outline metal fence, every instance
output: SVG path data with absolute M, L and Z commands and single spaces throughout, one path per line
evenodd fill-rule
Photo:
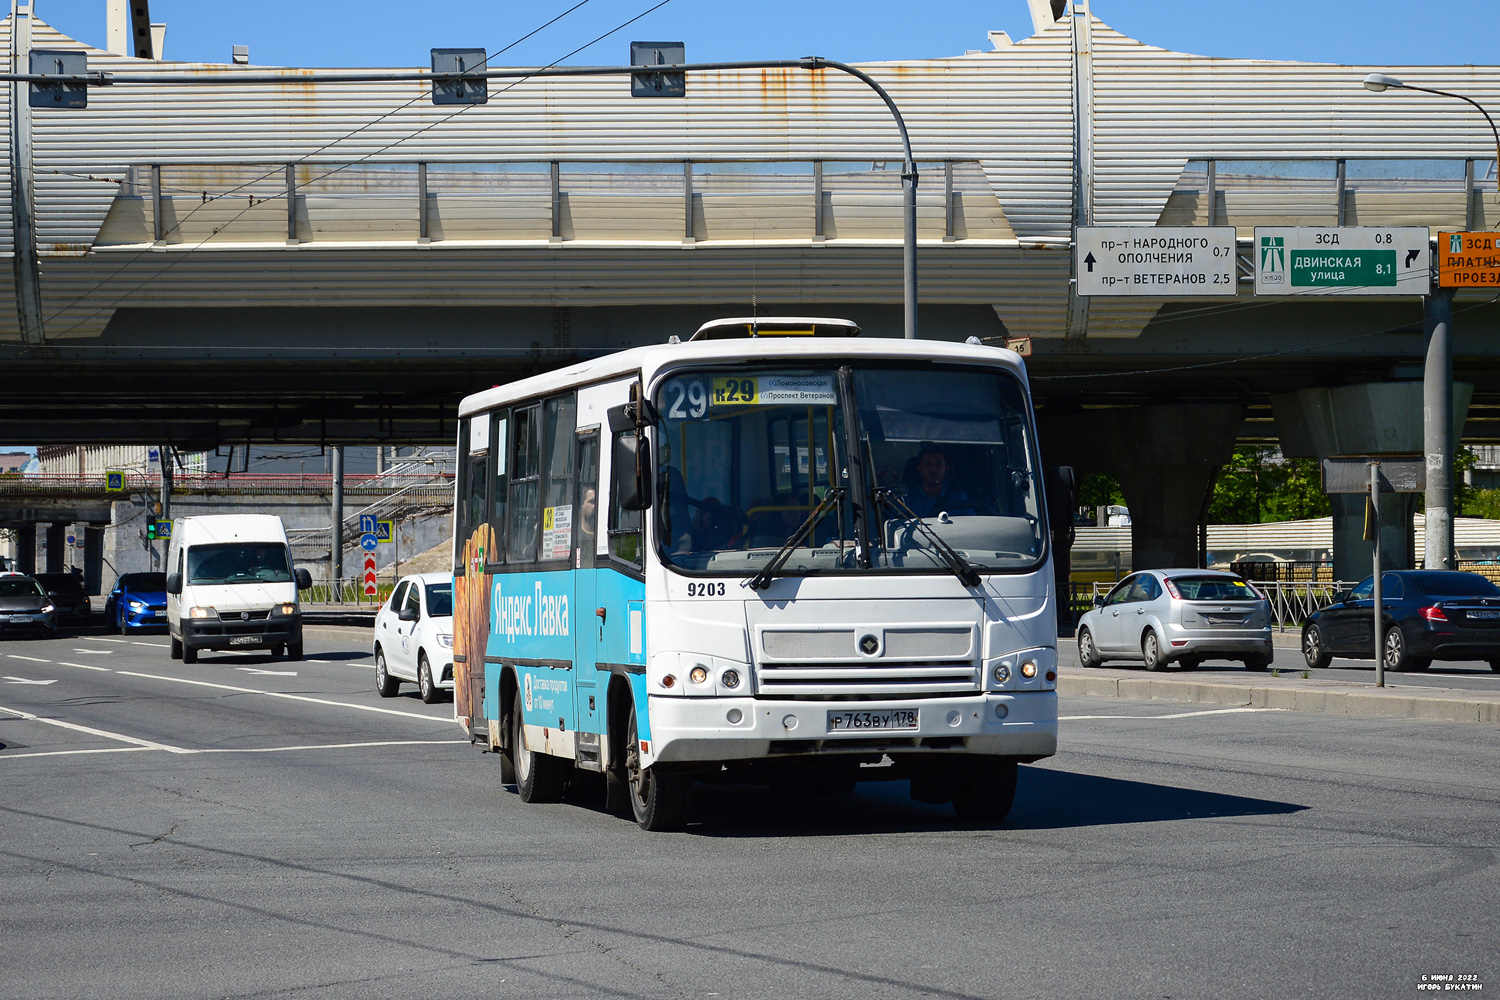
M 389 597 L 398 581 L 394 579 L 384 580 L 377 585 L 377 593 L 373 596 L 367 596 L 364 591 L 363 579 L 350 577 L 335 582 L 317 581 L 308 589 L 299 591 L 299 598 L 303 603 L 326 604 L 341 604 L 375 606 L 382 604 Z
M 1350 582 L 1328 581 L 1264 582 L 1258 581 L 1253 584 L 1270 602 L 1272 626 L 1284 631 L 1290 628 L 1299 628 L 1310 614 L 1332 604 L 1337 595 L 1356 586 Z M 1114 583 L 1094 583 L 1082 611 L 1094 606 L 1094 601 L 1101 598 L 1114 588 Z M 1075 598 L 1074 607 L 1079 607 Z

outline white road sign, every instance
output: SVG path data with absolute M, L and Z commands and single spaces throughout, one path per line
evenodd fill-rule
M 1376 296 L 1424 295 L 1430 291 L 1430 233 L 1426 227 L 1255 227 L 1253 243 L 1256 294 L 1281 296 L 1304 295 L 1349 295 Z
M 1079 227 L 1075 239 L 1077 289 L 1079 296 L 1136 296 L 1164 298 L 1187 296 L 1232 296 L 1236 293 L 1235 268 L 1235 247 L 1236 231 L 1233 227 L 1135 227 Z

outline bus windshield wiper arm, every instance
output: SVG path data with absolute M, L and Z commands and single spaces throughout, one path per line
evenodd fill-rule
M 748 583 L 752 589 L 761 590 L 767 587 L 795 549 L 814 528 L 820 520 L 842 500 L 846 492 L 845 487 L 831 487 L 819 504 L 758 573 Z
M 965 587 L 978 587 L 981 578 L 977 570 L 907 505 L 894 488 L 881 486 L 875 490 L 875 497 L 878 503 L 888 505 L 898 513 L 912 520 L 913 526 L 929 539 L 940 556 Z

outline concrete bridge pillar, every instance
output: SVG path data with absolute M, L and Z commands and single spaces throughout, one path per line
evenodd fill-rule
M 1119 478 L 1132 519 L 1132 569 L 1199 565 L 1199 523 L 1216 470 L 1230 460 L 1244 411 L 1239 403 L 1207 404 L 1165 404 L 1080 411 L 1043 417 L 1040 430 L 1045 464 L 1073 464 L 1081 475 L 1093 472 L 1111 472 Z
M 35 523 L 22 523 L 16 527 L 17 537 L 15 570 L 29 575 L 36 573 L 37 559 L 37 532 Z
M 1272 406 L 1283 455 L 1290 457 L 1319 459 L 1337 456 L 1378 456 L 1423 454 L 1423 386 L 1420 381 L 1374 383 L 1307 389 L 1272 396 Z M 1372 573 L 1372 544 L 1363 540 L 1364 499 L 1359 495 L 1332 495 L 1334 578 L 1345 581 L 1360 581 Z M 1421 494 L 1385 494 L 1381 501 L 1381 544 L 1383 569 L 1409 569 L 1414 567 L 1413 515 L 1422 503 Z M 1453 383 L 1454 443 L 1459 441 L 1473 391 L 1471 383 Z
M 64 572 L 67 568 L 65 563 L 66 553 L 66 533 L 67 525 L 60 523 L 51 523 L 46 525 L 45 534 L 45 572 L 52 573 Z

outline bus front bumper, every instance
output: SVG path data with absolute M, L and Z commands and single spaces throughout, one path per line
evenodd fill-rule
M 960 753 L 1040 759 L 1056 753 L 1057 703 L 1055 691 L 983 693 L 965 697 L 903 702 L 798 701 L 742 698 L 649 697 L 650 734 L 654 761 L 663 763 L 744 760 L 800 754 L 816 755 L 931 752 Z M 830 730 L 829 714 L 846 712 L 875 713 L 913 708 L 918 711 L 917 727 L 898 730 Z

